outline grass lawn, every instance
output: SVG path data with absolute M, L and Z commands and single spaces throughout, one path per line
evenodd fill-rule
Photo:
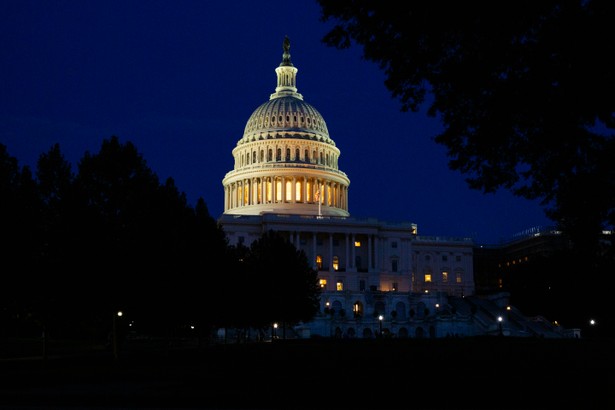
M 0 406 L 53 406 L 60 408 L 159 409 L 163 408 L 218 409 L 470 409 L 549 409 L 563 406 L 575 408 L 615 408 L 615 357 L 613 340 L 567 339 L 563 340 L 496 337 L 442 339 L 336 340 L 332 339 L 278 340 L 272 342 L 204 346 L 155 344 L 149 340 L 122 345 L 116 360 L 111 351 L 102 349 L 84 350 L 54 354 L 51 348 L 46 359 L 38 358 L 0 361 Z

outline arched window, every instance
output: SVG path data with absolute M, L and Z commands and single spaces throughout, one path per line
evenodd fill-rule
M 302 200 L 302 184 L 300 181 L 296 181 L 295 184 L 295 201 L 297 202 L 301 202 Z
M 276 178 L 275 182 L 276 196 L 275 201 L 278 203 L 283 201 L 282 194 L 282 181 L 280 178 Z
M 377 317 L 378 315 L 382 315 L 385 316 L 386 312 L 385 303 L 382 301 L 376 301 L 374 305 L 374 316 Z
M 364 309 L 363 305 L 360 301 L 356 301 L 353 305 L 353 313 L 355 318 L 362 317 L 364 313 Z
M 396 319 L 401 320 L 405 320 L 406 318 L 406 307 L 404 303 L 403 302 L 399 302 L 395 305 Z

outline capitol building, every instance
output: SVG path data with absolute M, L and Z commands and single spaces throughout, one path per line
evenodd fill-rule
M 277 84 L 269 99 L 254 110 L 232 152 L 234 167 L 223 177 L 224 211 L 218 220 L 226 234 L 230 245 L 249 245 L 270 230 L 279 232 L 305 254 L 316 270 L 321 288 L 320 311 L 312 321 L 287 330 L 298 337 L 370 338 L 380 336 L 418 338 L 499 334 L 521 336 L 561 337 L 561 331 L 549 322 L 527 318 L 509 304 L 507 294 L 475 295 L 473 239 L 441 236 L 420 236 L 416 223 L 391 223 L 376 218 L 354 219 L 349 212 L 349 177 L 339 167 L 341 152 L 329 133 L 325 119 L 297 90 L 297 69 L 291 61 L 290 43 L 287 37 L 283 44 L 282 62 L 275 68 Z

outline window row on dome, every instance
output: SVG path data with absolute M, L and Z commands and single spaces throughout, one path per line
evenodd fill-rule
M 316 118 L 312 120 L 309 116 L 305 117 L 300 113 L 298 118 L 297 113 L 293 113 L 291 122 L 291 115 L 287 114 L 272 115 L 270 116 L 261 115 L 257 118 L 253 118 L 250 122 L 248 128 L 251 132 L 255 127 L 261 128 L 270 126 L 275 127 L 275 126 L 284 127 L 299 127 L 312 128 L 322 132 L 327 132 L 326 126 L 321 126 L 321 121 Z
M 320 150 L 305 148 L 293 147 L 295 148 L 287 147 L 286 148 L 279 147 L 275 148 L 268 148 L 254 149 L 248 152 L 241 152 L 237 162 L 237 167 L 239 168 L 253 164 L 272 162 L 297 162 L 315 165 L 321 165 L 331 167 L 337 170 L 338 166 L 338 156 L 328 150 Z

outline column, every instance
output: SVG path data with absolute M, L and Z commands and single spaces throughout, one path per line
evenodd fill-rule
M 352 265 L 355 269 L 355 271 L 357 267 L 356 264 L 356 249 L 355 244 L 356 240 L 354 232 L 351 236 L 351 248 L 352 252 L 351 253 L 352 261 Z
M 317 249 L 316 250 L 317 244 L 317 234 L 315 231 L 312 235 L 312 267 L 313 265 L 314 269 L 317 269 L 316 263 Z
M 345 251 L 346 269 L 347 271 L 351 269 L 353 266 L 353 260 L 352 262 L 349 258 L 349 238 L 348 233 L 345 233 Z
M 329 271 L 332 272 L 334 271 L 333 266 L 333 234 L 331 233 L 329 233 L 329 255 L 328 259 Z

